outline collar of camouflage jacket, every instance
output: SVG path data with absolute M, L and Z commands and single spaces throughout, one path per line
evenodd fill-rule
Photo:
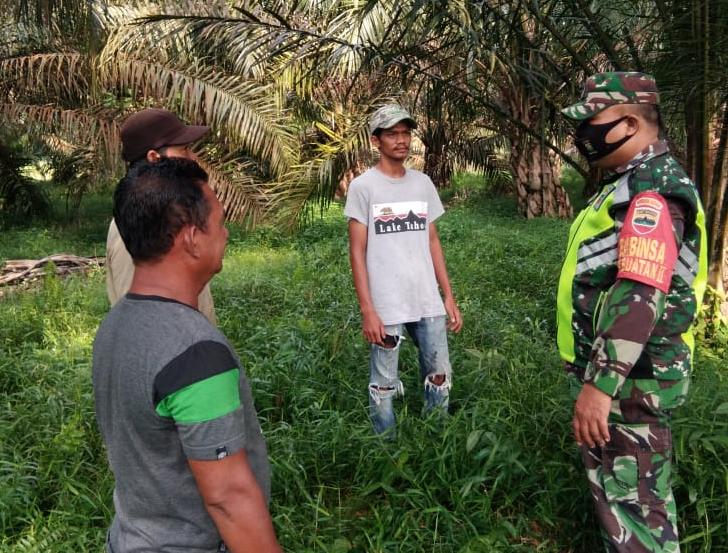
M 658 140 L 645 148 L 627 163 L 614 169 L 612 174 L 620 175 L 629 171 L 640 164 L 669 151 L 669 148 L 666 140 Z

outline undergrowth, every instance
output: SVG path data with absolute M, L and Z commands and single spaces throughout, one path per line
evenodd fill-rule
M 292 238 L 269 226 L 247 234 L 233 227 L 222 273 L 212 283 L 220 326 L 236 348 L 250 376 L 273 467 L 272 515 L 283 548 L 297 552 L 593 552 L 601 549 L 577 449 L 569 435 L 570 404 L 555 348 L 554 291 L 569 223 L 552 220 L 525 221 L 516 217 L 513 202 L 464 188 L 451 195 L 447 213 L 438 224 L 453 285 L 466 322 L 462 333 L 449 339 L 455 376 L 449 420 L 423 418 L 416 354 L 410 343 L 403 349 L 400 365 L 407 395 L 398 403 L 399 437 L 395 443 L 384 443 L 371 433 L 367 416 L 367 347 L 364 342 L 348 264 L 346 225 L 339 204 Z M 90 350 L 95 330 L 107 310 L 102 271 L 61 281 L 51 277 L 34 289 L 8 295 L 0 303 L 0 550 L 9 552 L 36 551 L 62 552 L 101 551 L 112 512 L 113 483 L 95 423 L 90 376 Z M 676 467 L 675 492 L 678 499 L 683 552 L 728 552 L 728 388 L 723 347 L 700 351 L 690 400 L 675 416 Z M 0 246 L 0 258 L 41 256 L 61 250 L 81 253 L 102 252 L 106 220 L 94 223 L 91 234 L 56 227 L 45 239 L 38 229 L 19 230 Z

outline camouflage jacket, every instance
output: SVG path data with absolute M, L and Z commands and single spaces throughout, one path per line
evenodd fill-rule
M 569 371 L 614 397 L 618 394 L 626 378 L 655 378 L 665 380 L 680 380 L 690 374 L 693 343 L 691 329 L 705 288 L 707 273 L 705 218 L 696 188 L 677 161 L 669 153 L 666 143 L 661 141 L 651 145 L 605 181 L 600 191 L 576 219 L 571 228 L 566 256 L 559 281 L 558 300 L 558 341 L 560 354 Z M 660 225 L 668 225 L 670 237 L 661 241 L 652 239 Z

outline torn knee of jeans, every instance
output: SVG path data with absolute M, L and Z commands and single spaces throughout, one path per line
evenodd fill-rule
M 369 393 L 371 397 L 376 404 L 379 404 L 382 399 L 391 398 L 395 397 L 397 395 L 404 395 L 404 390 L 402 382 L 399 381 L 390 385 L 381 385 L 373 383 L 370 383 L 369 388 Z
M 449 390 L 451 386 L 451 381 L 447 373 L 437 373 L 429 375 L 425 378 L 425 388 L 438 390 L 442 392 Z
M 387 350 L 392 350 L 397 349 L 403 340 L 403 336 L 395 335 L 391 335 L 387 334 L 383 343 L 383 345 L 375 344 L 379 348 Z

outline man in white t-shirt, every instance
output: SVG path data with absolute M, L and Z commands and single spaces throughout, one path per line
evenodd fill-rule
M 376 165 L 352 181 L 348 191 L 345 213 L 349 220 L 350 257 L 355 287 L 361 310 L 364 337 L 371 345 L 369 396 L 370 412 L 375 432 L 382 433 L 395 428 L 393 398 L 404 393 L 398 374 L 399 349 L 405 328 L 418 349 L 421 374 L 425 390 L 425 412 L 436 408 L 446 413 L 452 379 L 446 330 L 460 331 L 463 321 L 452 292 L 442 249 L 434 221 L 445 212 L 433 183 L 425 174 L 405 167 L 415 122 L 408 112 L 399 105 L 386 105 L 376 111 L 370 119 L 371 142 L 379 150 L 380 158 Z

